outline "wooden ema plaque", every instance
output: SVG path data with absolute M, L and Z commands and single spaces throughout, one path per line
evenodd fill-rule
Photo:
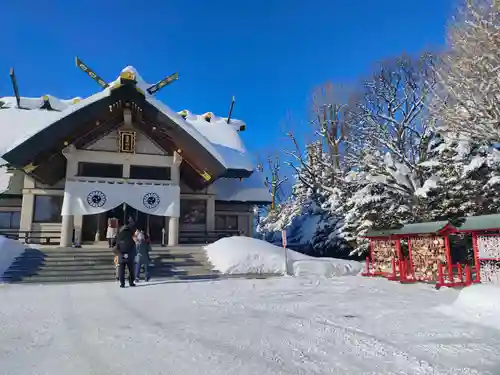
M 135 153 L 136 139 L 136 133 L 133 131 L 120 131 L 119 134 L 119 152 L 124 153 Z

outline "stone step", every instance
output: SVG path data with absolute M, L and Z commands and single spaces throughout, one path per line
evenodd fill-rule
M 263 279 L 281 276 L 277 274 L 241 274 L 225 275 L 214 273 L 207 273 L 205 274 L 175 275 L 168 277 L 152 277 L 151 281 L 152 281 L 153 286 L 156 281 L 165 281 L 190 280 L 205 280 L 230 279 Z M 61 283 L 59 284 L 77 283 L 102 282 L 107 281 L 116 283 L 115 279 L 110 280 L 107 276 L 105 277 L 78 277 L 56 278 L 40 278 L 34 277 L 22 279 L 15 279 L 5 280 L 10 283 L 35 284 L 54 284 Z M 147 285 L 148 284 L 141 280 L 138 285 Z
M 78 255 L 79 256 L 102 256 L 113 255 L 113 251 L 109 249 L 105 251 L 83 251 L 80 249 L 73 251 L 42 251 L 38 250 L 34 251 L 25 251 L 22 256 L 33 257 L 40 257 L 42 256 L 47 257 L 70 256 Z M 154 249 L 150 251 L 150 254 L 167 255 L 178 256 L 197 255 L 201 255 L 206 256 L 206 252 L 202 250 L 198 251 L 184 251 L 162 250 L 161 249 L 155 250 Z
M 42 283 L 63 282 L 78 282 L 101 281 L 115 281 L 115 273 L 112 272 L 108 274 L 68 274 L 64 275 L 60 274 L 40 275 L 32 275 L 28 276 L 22 275 L 7 275 L 3 277 L 3 280 L 10 283 L 19 282 L 25 283 L 32 282 Z M 204 270 L 190 272 L 174 270 L 167 270 L 164 272 L 155 273 L 151 272 L 151 279 L 163 279 L 198 276 L 211 277 L 217 276 L 217 273 L 211 272 Z M 142 273 L 141 278 L 145 277 Z
M 60 278 L 42 279 L 34 277 L 29 278 L 8 280 L 8 282 L 14 284 L 65 284 L 80 283 L 103 282 L 110 282 L 117 283 L 117 281 L 108 277 L 104 278 L 92 277 L 76 277 Z M 176 275 L 165 277 L 152 277 L 151 280 L 154 284 L 155 281 L 182 280 L 214 280 L 222 278 L 222 276 L 215 274 L 202 274 L 196 275 Z M 148 284 L 141 279 L 138 284 L 139 285 Z M 128 286 L 128 281 L 126 281 L 126 285 Z
M 114 266 L 108 266 L 106 267 L 102 267 L 96 268 L 92 267 L 86 268 L 70 268 L 66 267 L 37 269 L 22 269 L 24 268 L 14 269 L 10 268 L 4 272 L 4 276 L 14 277 L 15 276 L 23 276 L 23 277 L 35 275 L 39 276 L 48 277 L 60 275 L 63 276 L 86 275 L 114 275 L 116 271 Z M 165 264 L 160 266 L 150 267 L 150 273 L 154 275 L 165 274 L 170 274 L 174 272 L 191 273 L 209 273 L 213 272 L 210 266 L 202 265 L 189 265 L 177 266 Z
M 19 261 L 36 262 L 68 262 L 75 261 L 80 262 L 93 261 L 102 262 L 109 261 L 113 262 L 114 256 L 112 255 L 87 255 L 79 254 L 77 255 L 70 255 L 48 256 L 23 256 L 19 257 L 14 261 L 19 262 Z M 209 259 L 205 256 L 197 255 L 181 255 L 183 256 L 168 254 L 157 254 L 153 253 L 149 255 L 151 259 L 163 259 L 175 261 L 182 260 L 191 260 L 206 261 Z
M 66 282 L 85 282 L 114 280 L 116 271 L 113 262 L 113 255 L 111 250 L 107 248 L 86 248 L 82 249 L 66 248 L 44 248 L 40 249 L 28 248 L 22 256 L 18 257 L 4 275 L 4 281 L 14 283 L 43 283 Z M 150 254 L 152 266 L 150 268 L 151 277 L 168 279 L 173 278 L 189 278 L 196 274 L 202 279 L 216 274 L 207 258 L 204 250 L 199 247 L 180 247 L 178 248 L 153 248 Z
M 81 268 L 85 269 L 90 268 L 104 268 L 114 266 L 113 259 L 107 259 L 103 261 L 94 260 L 78 261 L 73 260 L 69 261 L 50 261 L 52 262 L 36 261 L 18 260 L 13 263 L 10 268 L 13 269 L 31 269 L 35 268 L 39 269 L 60 268 L 64 268 L 69 269 L 73 268 L 77 269 Z M 211 264 L 206 260 L 184 259 L 175 258 L 177 259 L 170 259 L 152 258 L 150 263 L 154 266 L 172 265 L 173 266 L 194 266 L 199 265 L 208 266 Z
M 67 249 L 65 248 L 59 249 L 55 248 L 42 248 L 40 249 L 36 248 L 31 249 L 27 249 L 27 252 L 39 252 L 51 254 L 64 253 L 112 253 L 113 249 L 109 248 L 101 249 L 77 248 L 71 248 Z M 190 253 L 205 252 L 204 248 L 159 248 L 153 247 L 150 251 L 156 252 L 179 253 Z
M 73 272 L 66 270 L 52 270 L 17 272 L 6 271 L 3 276 L 6 277 L 26 277 L 35 276 L 47 278 L 56 277 L 62 277 L 85 276 L 89 275 L 98 276 L 105 276 L 111 278 L 113 278 L 116 273 L 115 269 L 112 268 L 107 270 L 94 270 L 96 269 L 81 270 L 77 272 Z M 176 274 L 211 273 L 212 271 L 204 267 L 180 268 L 172 267 L 174 268 L 167 267 L 156 269 L 150 268 L 150 274 L 158 276 L 170 276 Z

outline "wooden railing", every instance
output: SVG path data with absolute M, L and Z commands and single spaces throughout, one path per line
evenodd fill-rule
M 222 238 L 226 237 L 237 236 L 241 235 L 241 232 L 237 230 L 218 230 L 214 231 L 180 231 L 179 236 L 179 244 L 204 244 L 214 242 Z
M 18 240 L 21 239 L 24 243 L 43 244 L 48 244 L 48 245 L 60 243 L 61 231 L 24 231 L 13 229 L 0 229 L 0 235 L 10 239 Z

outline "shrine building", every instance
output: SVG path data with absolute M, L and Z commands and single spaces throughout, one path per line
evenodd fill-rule
M 253 208 L 257 205 L 269 204 L 271 200 L 261 173 L 256 171 L 240 136 L 245 127 L 244 121 L 218 117 L 211 113 L 196 115 L 187 111 L 175 112 L 153 96 L 150 85 L 145 83 L 134 68 L 126 67 L 114 82 L 108 84 L 101 82 L 102 90 L 85 99 L 61 100 L 51 96 L 36 98 L 20 97 L 15 84 L 16 96 L 0 98 L 0 153 L 1 157 L 0 190 L 0 231 L 19 231 L 19 237 L 30 238 L 32 243 L 47 237 L 63 246 L 105 241 L 107 221 L 113 217 L 124 223 L 130 218 L 150 235 L 152 242 L 169 244 L 207 242 L 211 234 L 228 233 L 251 236 L 253 232 Z

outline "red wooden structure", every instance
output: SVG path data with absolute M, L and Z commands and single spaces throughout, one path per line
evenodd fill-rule
M 413 282 L 428 282 L 435 283 L 437 288 L 444 286 L 452 287 L 459 286 L 466 286 L 476 282 L 480 282 L 480 259 L 478 255 L 478 233 L 480 233 L 477 217 L 466 219 L 464 223 L 458 228 L 447 221 L 409 224 L 397 229 L 377 230 L 369 230 L 365 237 L 370 240 L 370 255 L 366 260 L 366 268 L 363 276 L 381 276 L 404 283 Z M 472 234 L 473 238 L 474 266 L 459 263 L 453 264 L 452 259 L 452 252 L 449 236 L 457 233 Z M 403 243 L 406 247 L 406 252 L 402 251 Z M 500 235 L 497 229 L 498 240 L 500 245 Z M 500 265 L 500 250 L 498 260 Z M 498 217 L 500 227 L 500 214 Z
M 500 283 L 500 214 L 493 214 L 491 215 L 486 215 L 470 217 L 466 218 L 465 222 L 458 228 L 458 233 L 471 234 L 474 253 L 474 260 L 475 270 L 473 282 Z

